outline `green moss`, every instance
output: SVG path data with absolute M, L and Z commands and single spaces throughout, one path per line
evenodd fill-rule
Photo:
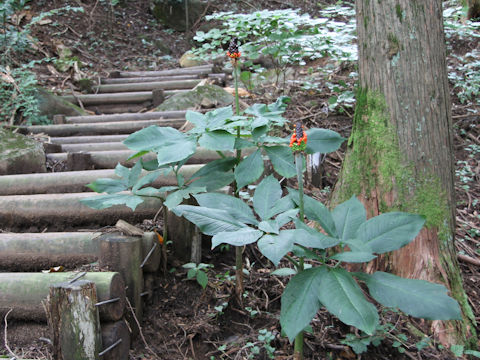
M 342 192 L 346 192 L 344 201 L 354 194 L 367 193 L 380 184 L 384 191 L 390 191 L 393 185 L 389 174 L 399 167 L 400 155 L 398 151 L 398 143 L 395 130 L 390 124 L 388 110 L 383 97 L 379 94 L 361 90 L 357 94 L 357 103 L 352 134 L 348 142 L 349 147 L 354 144 L 347 158 L 342 176 L 346 176 L 345 182 L 347 189 L 342 189 Z M 364 149 L 369 149 L 365 153 Z
M 396 12 L 396 14 L 401 23 L 403 22 L 403 15 L 401 6 L 398 3 L 395 8 Z
M 388 54 L 389 59 L 391 59 L 400 51 L 401 47 L 401 45 L 398 39 L 393 33 L 389 33 L 387 36 L 388 42 L 389 43 Z
M 395 190 L 397 199 L 395 204 L 388 206 L 384 199 L 379 199 L 379 211 L 384 212 L 395 210 L 417 213 L 426 216 L 426 227 L 442 227 L 446 219 L 450 217 L 447 197 L 437 177 L 428 173 L 420 177 L 414 175 L 414 166 L 406 161 L 400 150 L 395 127 L 391 124 L 389 112 L 384 97 L 378 93 L 362 90 L 357 93 L 357 103 L 352 134 L 348 142 L 350 149 L 342 170 L 342 185 L 340 202 L 345 201 L 353 195 L 364 194 L 368 196 L 374 189 L 378 189 L 378 193 L 385 194 Z

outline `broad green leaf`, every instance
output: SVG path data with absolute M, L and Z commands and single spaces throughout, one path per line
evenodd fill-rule
M 305 327 L 307 327 L 321 306 L 322 305 L 318 298 L 318 294 L 324 290 L 321 287 L 321 280 L 327 271 L 325 267 L 317 267 L 300 272 L 291 279 L 287 285 L 281 297 L 281 311 L 280 322 L 283 330 L 291 342 Z
M 168 127 L 160 127 L 156 125 L 153 125 L 146 128 L 140 130 L 128 136 L 123 142 L 129 149 L 137 151 L 152 151 L 157 148 L 162 147 L 167 139 L 178 139 L 180 134 L 180 138 L 186 136 L 174 128 Z
M 368 262 L 376 258 L 376 256 L 370 253 L 366 252 L 356 252 L 348 251 L 344 252 L 338 253 L 330 257 L 332 259 L 344 262 L 355 263 L 359 263 Z
M 212 172 L 204 176 L 199 178 L 191 183 L 190 182 L 190 186 L 205 187 L 207 191 L 214 191 L 222 188 L 231 184 L 234 180 L 234 175 L 232 171 L 222 172 L 224 171 L 215 171 L 217 172 Z
M 279 174 L 284 177 L 288 178 L 296 176 L 296 171 L 293 154 L 290 148 L 286 146 L 264 146 L 263 148 L 270 159 L 275 170 Z
M 255 242 L 263 235 L 262 231 L 257 230 L 250 228 L 246 227 L 240 229 L 236 231 L 228 232 L 220 232 L 213 236 L 212 241 L 212 249 L 219 245 L 223 243 L 228 244 L 235 246 L 241 246 L 250 244 Z
M 171 210 L 178 216 L 183 216 L 196 225 L 204 234 L 213 236 L 218 233 L 226 231 L 235 231 L 247 226 L 233 217 L 227 212 L 223 210 L 187 205 L 179 205 Z
M 402 278 L 385 272 L 377 272 L 362 278 L 366 283 L 373 298 L 383 305 L 388 307 L 397 308 L 410 315 L 431 320 L 450 320 L 454 319 L 461 320 L 461 312 L 458 303 L 453 299 L 447 295 L 448 290 L 443 285 L 437 284 L 422 280 Z
M 96 209 L 103 209 L 108 208 L 115 205 L 125 205 L 130 208 L 134 211 L 138 205 L 142 203 L 145 200 L 142 197 L 128 194 L 110 194 L 106 195 L 102 195 L 89 198 L 81 199 L 80 202 L 89 207 Z
M 128 186 L 125 183 L 125 179 L 100 178 L 91 183 L 85 186 L 98 193 L 104 193 L 111 194 L 123 191 L 128 190 Z
M 331 130 L 314 128 L 307 130 L 307 146 L 306 151 L 308 154 L 319 153 L 329 153 L 337 150 L 346 139 L 341 136 L 336 132 Z
M 277 179 L 274 178 L 273 175 L 269 175 L 262 180 L 257 187 L 254 193 L 253 200 L 253 205 L 256 212 L 263 221 L 269 219 L 268 215 L 273 207 L 280 199 L 282 194 L 282 190 L 280 184 Z
M 257 244 L 259 249 L 261 253 L 271 261 L 276 267 L 284 255 L 291 251 L 292 251 L 294 243 L 294 230 L 283 230 L 277 235 L 266 235 L 261 238 Z
M 252 154 L 243 159 L 235 169 L 234 173 L 235 179 L 237 183 L 237 189 L 241 189 L 245 186 L 250 184 L 257 180 L 262 174 L 264 170 L 264 165 L 260 150 L 257 150 Z
M 234 157 L 228 157 L 226 158 L 218 159 L 210 162 L 202 167 L 196 172 L 192 175 L 191 180 L 196 178 L 205 176 L 213 172 L 225 172 L 232 169 L 235 166 L 236 160 Z
M 121 178 L 127 179 L 130 172 L 130 169 L 118 163 L 116 166 L 114 171 L 116 175 L 117 175 Z
M 162 169 L 147 173 L 146 175 L 138 179 L 137 181 L 134 185 L 132 189 L 133 193 L 134 192 L 146 185 L 149 184 L 153 183 L 158 177 L 167 175 L 172 170 L 168 169 Z
M 189 110 L 186 113 L 186 120 L 191 123 L 195 125 L 195 130 L 204 132 L 203 131 L 205 130 L 206 122 L 206 117 L 204 114 L 197 112 Z
M 147 154 L 151 151 L 139 151 L 141 152 L 137 152 L 127 158 L 127 162 L 128 161 L 138 158 L 142 157 L 142 156 Z
M 166 141 L 162 147 L 156 149 L 158 166 L 160 166 L 176 162 L 179 162 L 191 156 L 195 153 L 196 149 L 196 143 L 194 140 L 185 138 L 181 140 L 174 140 Z
M 223 210 L 229 213 L 233 217 L 246 224 L 252 224 L 256 225 L 258 223 L 252 210 L 245 202 L 238 198 L 234 197 L 230 195 L 219 193 L 206 193 L 202 194 L 198 194 L 194 196 L 200 206 L 208 208 Z
M 275 219 L 279 227 L 281 227 L 291 221 L 295 219 L 299 211 L 299 209 L 290 209 L 278 215 Z
M 211 131 L 204 132 L 202 136 L 199 139 L 199 145 L 206 149 L 217 151 L 233 151 L 236 137 L 228 132 L 224 130 L 217 130 Z
M 283 276 L 289 276 L 294 275 L 297 273 L 295 269 L 291 268 L 279 268 L 270 273 L 270 275 Z
M 379 321 L 378 312 L 374 305 L 367 301 L 361 289 L 350 273 L 343 269 L 339 268 L 330 269 L 322 276 L 321 285 L 321 290 L 318 294 L 319 300 L 327 309 L 331 313 L 339 318 L 345 324 L 354 326 L 370 335 L 374 333 Z
M 254 145 L 253 143 L 249 141 L 242 138 L 236 138 L 235 141 L 235 149 L 241 150 L 240 149 L 252 148 Z
M 308 234 L 308 236 L 305 234 L 301 242 L 295 241 L 303 246 L 309 247 L 317 249 L 326 249 L 335 246 L 340 243 L 340 239 L 332 237 L 325 235 L 301 222 L 300 219 L 296 219 L 295 224 L 297 229 L 306 231 Z
M 335 237 L 337 232 L 336 231 L 335 224 L 331 214 L 329 210 L 320 202 L 308 196 L 304 195 L 304 206 L 305 214 L 309 220 L 313 220 L 319 223 L 322 228 L 331 236 Z M 299 203 L 299 194 L 298 190 L 288 188 L 289 194 L 294 202 L 298 205 Z
M 164 197 L 164 195 L 159 189 L 151 187 L 147 187 L 137 190 L 132 190 L 132 193 L 135 195 L 141 196 L 158 197 Z
M 290 196 L 285 196 L 278 200 L 270 210 L 266 216 L 267 218 L 271 218 L 276 215 L 281 213 L 285 213 L 286 211 L 295 209 L 295 204 L 292 200 Z
M 260 126 L 274 124 L 281 125 L 286 121 L 281 115 L 284 111 L 270 111 L 267 106 L 268 105 L 262 104 L 254 104 L 245 110 L 245 113 L 255 116 L 255 119 L 253 123 L 254 127 L 253 128 Z
M 279 233 L 279 229 L 280 227 L 277 222 L 276 220 L 263 220 L 265 221 L 261 221 L 258 225 L 259 230 L 261 230 L 266 233 L 277 234 Z
M 208 283 L 208 278 L 205 272 L 200 270 L 199 269 L 196 273 L 196 279 L 198 283 L 199 284 L 201 285 L 203 289 L 205 289 Z
M 399 212 L 393 212 L 380 215 L 370 219 L 366 222 L 360 225 L 358 229 L 353 242 L 358 241 L 369 245 L 373 253 L 380 254 L 398 249 L 413 241 L 425 223 L 425 217 L 418 215 Z
M 138 180 L 141 174 L 142 170 L 142 165 L 141 161 L 137 161 L 134 166 L 130 169 L 128 178 L 127 183 L 129 187 L 133 187 Z
M 220 108 L 210 111 L 205 114 L 207 122 L 206 128 L 211 131 L 223 128 L 228 120 L 232 118 L 234 115 L 231 105 L 227 107 Z
M 194 154 L 196 150 L 196 141 L 188 137 L 183 133 L 173 128 L 169 127 L 150 126 L 132 134 L 124 141 L 124 144 L 131 149 L 137 151 L 153 151 L 157 153 L 158 166 L 183 160 Z
M 337 206 L 332 212 L 332 216 L 335 223 L 335 227 L 337 231 L 337 236 L 344 242 L 349 239 L 354 238 L 359 226 L 367 220 L 366 216 L 366 212 L 364 207 L 362 203 L 353 195 L 349 200 Z
M 184 199 L 189 199 L 192 194 L 196 194 L 200 192 L 205 192 L 207 188 L 203 187 L 195 187 L 191 186 L 183 189 L 180 189 L 169 194 L 165 200 L 164 204 L 167 208 L 171 210 L 173 208 L 179 205 Z
M 267 134 L 268 130 L 269 130 L 267 125 L 263 126 L 257 127 L 252 130 L 252 139 L 256 142 L 261 142 L 263 137 Z M 252 127 L 253 129 L 253 126 Z

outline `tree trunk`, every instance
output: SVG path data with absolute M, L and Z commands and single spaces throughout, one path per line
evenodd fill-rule
M 357 102 L 353 128 L 341 173 L 333 194 L 332 203 L 337 204 L 356 194 L 366 206 L 369 217 L 390 211 L 398 210 L 426 215 L 426 225 L 414 242 L 393 254 L 380 257 L 366 267 L 368 271 L 386 270 L 408 278 L 417 278 L 445 284 L 462 307 L 465 322 L 433 322 L 432 329 L 439 340 L 445 344 L 465 343 L 468 336 L 474 333 L 474 317 L 465 294 L 457 261 L 454 243 L 455 215 L 454 180 L 451 112 L 445 56 L 446 52 L 443 28 L 441 0 L 421 1 L 400 0 L 395 2 L 356 0 L 356 12 L 359 56 L 360 89 L 357 95 Z
M 47 307 L 49 324 L 53 338 L 53 350 L 55 359 L 60 360 L 93 360 L 98 359 L 102 345 L 101 340 L 100 325 L 98 309 L 95 305 L 97 301 L 95 283 L 84 280 L 79 280 L 73 283 L 67 282 L 51 285 L 47 303 Z

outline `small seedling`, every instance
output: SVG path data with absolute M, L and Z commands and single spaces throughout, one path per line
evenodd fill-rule
M 189 269 L 187 273 L 187 279 L 191 280 L 195 278 L 198 284 L 202 286 L 203 289 L 205 289 L 208 283 L 208 277 L 206 273 L 208 269 L 213 267 L 213 265 L 211 264 L 207 264 L 201 263 L 197 265 L 198 264 L 192 263 L 188 263 L 181 266 L 184 268 Z

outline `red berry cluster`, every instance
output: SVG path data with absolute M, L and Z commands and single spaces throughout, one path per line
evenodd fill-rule
M 295 151 L 303 151 L 307 143 L 307 135 L 302 124 L 299 121 L 296 125 L 296 128 L 293 133 L 290 140 L 290 144 L 289 146 Z M 304 148 L 299 148 L 299 147 L 303 147 Z
M 227 56 L 234 60 L 237 60 L 239 57 L 240 59 L 241 54 L 239 50 L 238 40 L 237 38 L 233 38 L 230 43 L 229 46 L 227 53 Z

